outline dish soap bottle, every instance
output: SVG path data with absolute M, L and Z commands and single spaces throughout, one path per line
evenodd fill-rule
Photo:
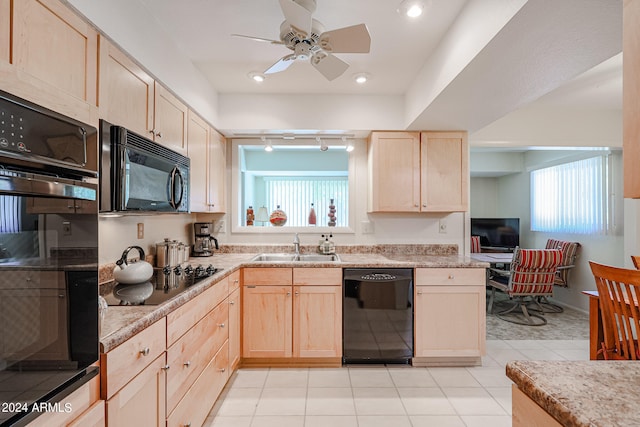
M 316 215 L 314 207 L 314 203 L 311 203 L 311 206 L 308 218 L 308 224 L 311 225 L 316 225 Z

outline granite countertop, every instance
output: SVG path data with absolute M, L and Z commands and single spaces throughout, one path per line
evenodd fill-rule
M 518 387 L 523 392 L 565 427 L 620 426 L 640 426 L 640 362 L 636 361 L 511 361 L 506 366 L 506 374 Z
M 108 306 L 101 328 L 100 348 L 102 352 L 107 352 L 162 318 L 240 268 L 245 267 L 309 267 L 324 268 L 328 267 L 347 268 L 376 268 L 380 267 L 399 268 L 486 268 L 489 264 L 458 255 L 425 255 L 411 254 L 407 255 L 390 253 L 383 255 L 375 253 L 358 254 L 354 253 L 339 254 L 341 262 L 255 262 L 250 260 L 258 253 L 223 253 L 208 257 L 190 258 L 190 264 L 211 264 L 222 270 L 210 277 L 205 279 L 169 300 L 161 304 L 153 306 Z

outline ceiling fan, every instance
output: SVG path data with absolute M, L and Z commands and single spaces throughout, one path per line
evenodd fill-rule
M 257 41 L 283 45 L 294 52 L 284 56 L 263 73 L 270 74 L 286 70 L 295 61 L 309 61 L 324 77 L 331 81 L 343 74 L 350 65 L 332 54 L 337 53 L 369 53 L 371 39 L 366 24 L 360 24 L 329 31 L 324 31 L 324 26 L 318 21 L 311 17 L 316 8 L 316 0 L 279 0 L 285 19 L 280 26 L 280 40 L 275 40 L 236 34 L 231 34 L 234 36 L 247 38 Z

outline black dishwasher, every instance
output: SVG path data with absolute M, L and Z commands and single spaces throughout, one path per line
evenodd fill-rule
M 343 270 L 343 364 L 358 363 L 387 364 L 409 364 L 413 355 L 413 268 L 378 268 L 372 269 L 355 268 Z

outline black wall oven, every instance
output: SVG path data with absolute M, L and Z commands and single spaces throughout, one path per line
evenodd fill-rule
M 101 155 L 100 186 L 101 190 L 100 203 L 100 212 L 189 212 L 189 158 L 180 154 L 123 127 L 113 125 L 101 119 L 100 123 Z
M 99 346 L 98 327 L 98 274 L 97 129 L 0 91 L 0 425 L 25 425 L 37 416 L 96 375 L 99 371 L 93 365 L 98 359 Z

